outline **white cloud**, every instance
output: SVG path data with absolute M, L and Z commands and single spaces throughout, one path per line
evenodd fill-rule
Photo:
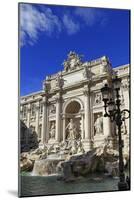
M 56 32 L 60 32 L 61 30 L 61 25 L 59 20 L 57 16 L 53 14 L 50 8 L 45 8 L 44 12 L 41 12 L 33 6 L 28 4 L 21 4 L 20 9 L 20 42 L 21 46 L 23 46 L 28 43 L 29 44 L 34 44 L 38 39 L 40 32 L 45 32 L 46 34 L 50 36 L 54 31 Z
M 78 22 L 73 21 L 73 18 L 72 20 L 70 15 L 64 15 L 63 18 L 63 23 L 66 30 L 69 35 L 75 34 L 75 33 L 79 31 L 80 27 Z
M 34 5 L 28 4 L 20 4 L 20 42 L 21 46 L 27 45 L 28 44 L 33 45 L 37 42 L 40 35 L 40 33 L 46 34 L 48 36 L 56 35 L 62 31 L 65 30 L 68 35 L 72 35 L 77 33 L 77 32 L 81 30 L 82 27 L 87 26 L 92 26 L 97 22 L 99 21 L 100 26 L 103 23 L 104 19 L 100 13 L 97 9 L 89 8 L 76 8 L 71 12 L 60 13 L 60 15 L 55 15 L 50 8 L 46 7 L 47 6 L 39 7 L 35 7 Z
M 84 22 L 86 25 L 91 26 L 96 23 L 96 21 L 100 20 L 101 18 L 101 16 L 99 12 L 93 8 L 92 9 L 90 8 L 76 8 L 75 11 L 75 15 L 79 16 Z

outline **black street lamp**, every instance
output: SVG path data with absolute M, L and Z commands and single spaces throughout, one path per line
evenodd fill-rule
M 115 121 L 118 128 L 118 132 L 119 152 L 119 178 L 118 189 L 121 190 L 126 190 L 128 189 L 128 185 L 125 179 L 124 168 L 123 155 L 122 150 L 123 146 L 123 142 L 121 132 L 121 128 L 122 122 L 130 117 L 130 111 L 126 109 L 121 110 L 120 108 L 121 102 L 119 92 L 121 84 L 121 79 L 116 77 L 112 80 L 113 86 L 113 88 L 108 87 L 107 83 L 101 90 L 103 99 L 105 112 L 104 117 L 109 117 L 111 121 Z M 113 97 L 113 92 L 115 93 L 114 96 L 114 100 Z

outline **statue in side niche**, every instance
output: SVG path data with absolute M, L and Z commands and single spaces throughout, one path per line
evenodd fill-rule
M 101 117 L 98 113 L 97 118 L 94 124 L 95 131 L 95 135 L 98 135 L 103 133 L 103 120 L 102 115 Z
M 52 122 L 50 130 L 50 138 L 55 138 L 55 124 L 56 123 Z

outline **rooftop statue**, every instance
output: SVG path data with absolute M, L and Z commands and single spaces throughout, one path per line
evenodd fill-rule
M 62 88 L 61 87 L 63 86 L 64 82 L 63 78 L 62 77 L 61 73 L 59 73 L 58 75 L 57 73 L 56 80 L 56 87 Z
M 63 64 L 65 72 L 66 71 L 70 71 L 75 69 L 80 66 L 81 66 L 82 62 L 81 60 L 82 56 L 83 55 L 79 55 L 72 51 L 70 51 L 70 54 L 69 52 L 67 60 L 64 60 Z

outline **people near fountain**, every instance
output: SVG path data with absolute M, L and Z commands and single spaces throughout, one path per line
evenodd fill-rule
M 97 118 L 94 124 L 95 131 L 95 135 L 98 135 L 103 133 L 103 120 L 102 115 L 101 117 L 98 113 Z
M 73 119 L 70 119 L 70 121 L 67 126 L 66 129 L 67 130 L 68 128 L 69 136 L 68 134 L 68 139 L 72 140 L 76 139 L 77 133 L 77 129 L 76 125 L 73 121 Z
M 55 138 L 55 124 L 56 123 L 52 122 L 50 130 L 50 138 L 53 138 L 51 139 Z

